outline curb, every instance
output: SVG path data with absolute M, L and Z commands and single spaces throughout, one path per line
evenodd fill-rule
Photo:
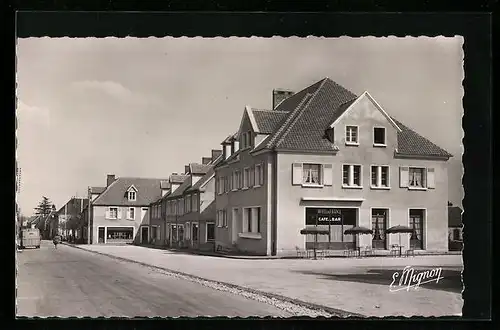
M 67 243 L 62 243 L 62 244 L 94 254 L 102 255 L 110 258 L 132 263 L 169 272 L 175 274 L 198 280 L 206 281 L 217 284 L 263 296 L 276 299 L 290 303 L 316 311 L 323 311 L 329 313 L 334 317 L 349 318 L 366 318 L 366 316 L 364 315 L 353 313 L 338 309 L 332 308 L 325 306 L 306 302 L 296 299 L 272 293 L 265 292 L 253 289 L 230 283 L 208 279 L 198 276 L 150 264 L 108 254 L 102 252 L 92 251 L 79 246 Z

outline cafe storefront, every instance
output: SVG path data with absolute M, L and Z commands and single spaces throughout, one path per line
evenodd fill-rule
M 356 246 L 355 235 L 345 235 L 344 231 L 355 226 L 356 226 L 358 215 L 358 208 L 327 208 L 305 207 L 305 223 L 306 227 L 317 227 L 328 230 L 329 235 L 318 235 L 317 240 L 317 248 L 319 249 L 342 250 L 352 248 Z M 312 249 L 315 243 L 315 239 L 314 235 L 306 235 L 306 249 Z

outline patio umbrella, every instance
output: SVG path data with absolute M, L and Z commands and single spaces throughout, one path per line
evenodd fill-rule
M 317 259 L 316 252 L 317 239 L 317 235 L 329 235 L 329 231 L 326 229 L 322 229 L 318 227 L 312 227 L 308 228 L 305 228 L 299 231 L 303 235 L 309 235 L 311 234 L 315 236 L 314 248 L 313 249 L 314 253 L 314 257 L 315 261 Z
M 355 226 L 344 231 L 344 234 L 349 235 L 349 234 L 353 235 L 368 234 L 373 234 L 373 230 L 365 227 L 359 226 Z M 359 250 L 358 253 L 360 254 Z
M 410 227 L 401 225 L 397 225 L 389 228 L 386 231 L 386 233 L 391 234 L 395 234 L 395 233 L 399 234 L 399 244 L 401 248 L 401 233 L 413 233 L 414 229 Z

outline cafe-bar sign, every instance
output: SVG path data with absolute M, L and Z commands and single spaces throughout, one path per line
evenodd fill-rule
M 328 208 L 317 208 L 319 209 L 315 209 L 317 216 L 318 224 L 322 222 L 338 224 L 342 223 L 341 211 L 340 209 Z

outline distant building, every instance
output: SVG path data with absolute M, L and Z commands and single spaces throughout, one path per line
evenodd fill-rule
M 161 183 L 165 181 L 164 179 L 121 177 L 116 178 L 115 175 L 107 175 L 107 184 L 103 192 L 98 193 L 91 189 L 89 191 L 91 202 L 90 201 L 91 244 L 142 243 L 149 242 L 150 238 L 149 229 L 149 207 L 151 203 L 159 199 L 162 195 L 162 190 L 169 189 Z M 88 209 L 84 213 L 88 218 Z
M 89 198 L 71 197 L 57 212 L 57 220 L 52 227 L 51 231 L 53 236 L 57 234 L 65 238 L 72 237 L 76 241 L 84 243 L 85 231 L 85 223 L 82 214 L 83 211 L 88 205 Z

